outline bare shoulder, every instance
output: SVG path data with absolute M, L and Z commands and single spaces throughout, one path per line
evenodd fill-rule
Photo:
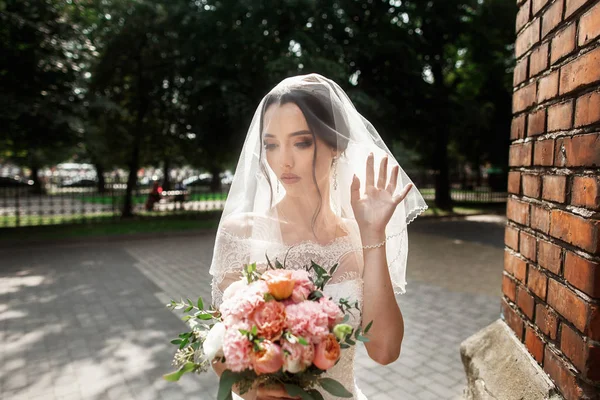
M 255 227 L 266 224 L 273 221 L 270 217 L 254 213 L 237 213 L 237 214 L 229 216 L 223 219 L 220 224 L 220 229 L 230 234 L 240 237 L 250 237 Z

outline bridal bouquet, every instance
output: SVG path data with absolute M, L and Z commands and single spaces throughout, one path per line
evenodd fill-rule
M 342 350 L 356 344 L 356 340 L 366 342 L 371 323 L 362 331 L 360 327 L 355 330 L 346 323 L 354 308 L 360 312 L 358 303 L 351 304 L 343 298 L 337 303 L 324 296 L 323 289 L 334 273 L 337 265 L 328 271 L 315 263 L 303 270 L 286 270 L 277 260 L 274 267 L 267 257 L 268 269 L 262 274 L 257 271 L 256 264 L 246 265 L 242 279 L 231 284 L 225 291 L 220 309 L 204 309 L 201 297 L 195 305 L 191 300 L 177 302 L 173 301 L 166 306 L 173 309 L 182 309 L 187 314 L 183 318 L 191 326 L 191 331 L 180 334 L 172 343 L 178 346 L 173 363 L 179 369 L 163 378 L 175 382 L 184 374 L 190 372 L 200 373 L 208 371 L 213 360 L 217 359 L 224 363 L 226 369 L 220 377 L 218 400 L 232 399 L 231 389 L 235 384 L 242 395 L 257 384 L 270 385 L 283 385 L 289 394 L 307 400 L 323 399 L 317 386 L 337 397 L 352 397 L 351 393 L 338 382 L 330 378 L 322 377 L 323 373 L 334 366 L 340 358 Z M 315 272 L 316 279 L 311 279 L 310 270 Z

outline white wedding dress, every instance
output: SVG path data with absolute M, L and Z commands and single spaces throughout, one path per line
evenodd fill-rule
M 241 237 L 227 229 L 221 230 L 213 257 L 219 264 L 227 266 L 227 273 L 214 276 L 212 288 L 213 302 L 217 307 L 221 304 L 223 290 L 233 281 L 239 279 L 239 272 L 245 263 L 255 261 L 260 269 L 265 267 L 264 263 L 257 263 L 264 258 L 265 250 L 272 262 L 277 258 L 282 264 L 287 253 L 286 268 L 291 269 L 301 268 L 313 261 L 323 267 L 329 268 L 336 264 L 339 265 L 332 279 L 326 286 L 324 292 L 336 302 L 343 298 L 352 304 L 357 301 L 362 311 L 363 297 L 362 272 L 363 266 L 362 249 L 357 227 L 351 220 L 344 220 L 344 230 L 346 234 L 338 237 L 329 243 L 321 244 L 307 240 L 291 246 L 262 239 Z M 354 372 L 355 346 L 342 350 L 341 360 L 324 375 L 341 383 L 345 388 L 353 393 L 353 398 L 359 400 L 367 399 L 356 385 Z M 254 232 L 260 231 L 267 236 L 269 222 L 265 218 L 253 219 Z M 361 324 L 359 312 L 355 310 L 348 323 L 355 328 Z M 320 390 L 325 400 L 339 399 L 325 391 Z M 261 258 L 252 258 L 252 254 L 263 254 Z M 255 229 L 259 225 L 266 224 L 262 229 Z M 234 394 L 234 399 L 242 399 Z

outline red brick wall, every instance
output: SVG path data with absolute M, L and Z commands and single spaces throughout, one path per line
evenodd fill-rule
M 510 194 L 507 206 L 508 225 L 505 236 L 505 266 L 503 280 L 503 315 L 506 322 L 556 384 L 567 399 L 600 398 L 600 0 L 516 0 L 519 7 L 516 23 L 517 38 L 515 47 L 516 63 L 514 74 L 513 116 L 509 161 L 510 168 L 508 189 Z

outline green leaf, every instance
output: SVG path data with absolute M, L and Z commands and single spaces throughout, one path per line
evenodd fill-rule
M 369 331 L 371 328 L 373 324 L 373 320 L 372 322 L 371 320 L 364 330 L 364 334 L 366 335 Z
M 258 330 L 257 332 L 257 327 L 258 326 L 254 325 L 253 324 L 251 332 L 253 336 L 257 336 Z
M 369 342 L 370 340 L 370 339 L 364 336 L 360 335 L 359 335 L 355 338 L 358 340 L 364 343 Z
M 345 323 L 349 321 L 349 314 L 348 314 L 344 315 L 344 316 L 341 322 L 339 323 Z
M 267 261 L 268 269 L 274 269 L 274 268 L 271 262 L 266 253 L 265 252 L 265 256 Z
M 350 344 L 351 345 L 356 345 L 356 342 L 351 339 L 348 336 L 346 339 L 346 343 Z
M 284 267 L 279 260 L 276 259 L 275 262 L 275 267 L 278 269 L 284 269 Z
M 198 308 L 201 310 L 205 309 L 204 308 L 203 301 L 202 297 L 199 297 L 197 303 Z
M 336 263 L 333 267 L 330 268 L 328 274 L 331 276 L 333 276 L 339 265 L 339 264 Z
M 314 291 L 310 293 L 308 297 L 308 300 L 317 300 L 323 297 L 323 293 L 319 291 Z
M 180 339 L 174 339 L 176 340 L 172 340 L 170 343 L 177 345 L 178 345 L 183 341 Z
M 288 384 L 284 383 L 283 385 L 286 391 L 292 396 L 297 396 L 304 400 L 314 400 L 314 397 L 298 386 L 294 384 Z
M 188 362 L 182 366 L 179 370 L 169 374 L 163 375 L 163 377 L 165 380 L 174 382 L 179 380 L 183 374 L 193 371 L 195 367 L 195 364 L 191 362 Z
M 307 392 L 316 400 L 324 400 L 323 396 L 322 395 L 319 391 L 315 389 L 312 389 Z
M 298 338 L 298 343 L 299 343 L 306 346 L 309 344 L 303 337 L 299 337 L 298 335 L 297 340 Z
M 346 398 L 352 398 L 352 393 L 347 390 L 344 386 L 337 381 L 333 379 L 329 378 L 322 378 L 318 381 L 322 388 L 334 396 Z
M 209 320 L 213 318 L 211 314 L 210 314 L 204 313 L 206 314 L 199 314 L 197 318 L 201 320 Z
M 346 349 L 351 347 L 350 345 L 343 343 L 341 343 L 340 346 L 341 349 Z
M 230 370 L 224 370 L 220 378 L 219 383 L 219 387 L 218 391 L 217 400 L 228 400 L 232 399 L 231 393 L 233 385 L 239 381 L 241 377 L 240 375 L 235 373 Z

